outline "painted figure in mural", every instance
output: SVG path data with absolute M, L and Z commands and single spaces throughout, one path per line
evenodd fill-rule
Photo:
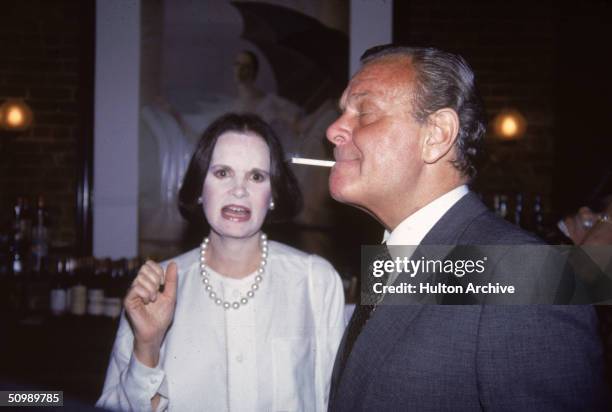
M 234 64 L 234 77 L 238 94 L 233 106 L 232 110 L 236 112 L 249 112 L 256 113 L 269 123 L 279 136 L 285 152 L 291 154 L 295 152 L 298 143 L 299 123 L 304 113 L 299 107 L 287 100 L 275 94 L 262 91 L 255 83 L 259 68 L 259 64 L 256 54 L 250 51 L 242 51 L 236 56 Z

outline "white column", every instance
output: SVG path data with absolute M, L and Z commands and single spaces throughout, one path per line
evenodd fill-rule
M 138 235 L 137 225 L 138 201 L 138 157 L 139 113 L 140 45 L 140 0 L 96 0 L 95 101 L 94 120 L 93 233 L 93 252 L 95 256 L 128 257 L 137 255 Z
M 350 58 L 349 75 L 353 75 L 360 67 L 359 60 L 364 51 L 373 46 L 390 43 L 392 42 L 393 0 L 351 0 L 350 11 Z

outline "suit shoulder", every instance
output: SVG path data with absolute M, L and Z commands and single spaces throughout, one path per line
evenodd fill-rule
M 544 244 L 544 242 L 533 234 L 524 230 L 489 211 L 485 211 L 473 220 L 468 226 L 462 235 L 462 239 L 466 239 L 472 243 L 477 242 L 482 245 L 493 244 Z

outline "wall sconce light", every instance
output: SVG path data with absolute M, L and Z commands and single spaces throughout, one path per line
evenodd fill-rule
M 22 132 L 28 130 L 31 126 L 34 120 L 32 111 L 28 105 L 21 99 L 12 98 L 5 101 L 0 107 L 0 130 L 3 132 Z
M 508 141 L 518 140 L 524 136 L 527 126 L 527 122 L 520 112 L 512 109 L 507 109 L 500 112 L 493 120 L 493 130 L 495 135 L 501 140 Z

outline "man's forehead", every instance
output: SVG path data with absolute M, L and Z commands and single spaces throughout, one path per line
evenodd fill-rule
M 396 95 L 405 92 L 412 82 L 413 76 L 412 68 L 407 58 L 401 59 L 396 58 L 392 59 L 387 59 L 377 62 L 368 63 L 357 72 L 350 81 L 340 100 L 340 107 L 342 108 L 349 104 L 354 104 L 365 98 L 387 95 Z
M 350 104 L 355 104 L 359 101 L 366 97 L 379 94 L 379 92 L 372 90 L 356 90 L 349 85 L 342 96 L 340 101 L 340 105 L 343 106 Z
M 370 73 L 362 69 L 351 79 L 341 98 L 341 104 L 355 103 L 365 97 L 382 94 L 384 89 L 380 87 L 380 81 L 384 80 L 385 78 L 383 73 Z

